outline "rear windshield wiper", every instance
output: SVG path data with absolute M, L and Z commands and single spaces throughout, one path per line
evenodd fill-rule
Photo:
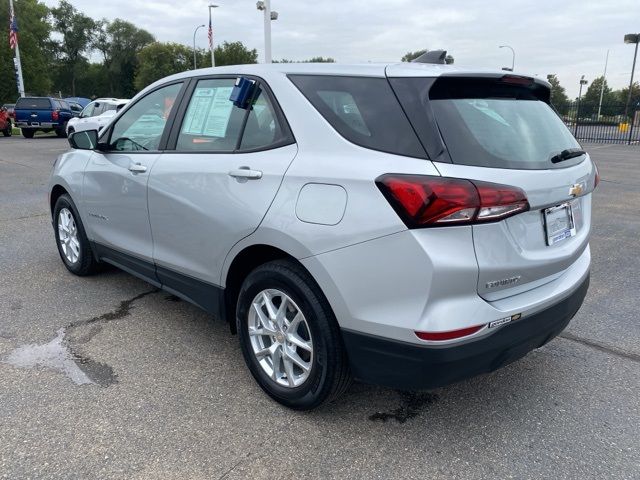
M 557 163 L 573 158 L 586 154 L 584 150 L 577 148 L 572 148 L 570 149 L 566 149 L 559 153 L 551 157 L 551 163 Z

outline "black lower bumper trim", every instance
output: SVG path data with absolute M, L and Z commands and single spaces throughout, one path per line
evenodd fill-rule
M 532 350 L 542 346 L 559 334 L 578 311 L 588 290 L 589 282 L 589 277 L 566 299 L 542 311 L 507 325 L 487 337 L 456 346 L 424 346 L 391 340 L 343 329 L 342 334 L 349 358 L 353 376 L 360 381 L 400 389 L 415 390 L 436 388 L 480 374 L 493 371 L 523 357 Z

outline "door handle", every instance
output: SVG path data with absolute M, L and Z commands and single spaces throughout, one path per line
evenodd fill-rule
M 139 163 L 135 163 L 130 165 L 128 169 L 133 173 L 143 173 L 147 171 L 147 167 Z
M 242 166 L 237 169 L 229 171 L 228 175 L 237 179 L 243 179 L 247 180 L 252 179 L 261 179 L 263 174 L 262 171 L 255 170 L 251 170 L 250 167 Z

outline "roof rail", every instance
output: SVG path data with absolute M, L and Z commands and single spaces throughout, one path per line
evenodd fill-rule
M 447 52 L 444 50 L 434 50 L 432 51 L 428 51 L 416 58 L 410 61 L 413 63 L 418 63 L 441 64 L 446 64 L 446 60 Z

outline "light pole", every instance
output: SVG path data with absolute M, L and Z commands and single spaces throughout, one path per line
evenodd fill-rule
M 602 102 L 603 98 L 604 89 L 606 80 L 606 75 L 608 63 L 609 51 L 608 49 L 607 51 L 604 70 L 603 77 L 600 94 L 598 112 L 597 116 L 598 122 L 600 119 Z
M 197 69 L 196 49 L 196 35 L 197 31 L 201 28 L 204 28 L 205 26 L 204 24 L 197 26 L 194 31 L 193 38 L 193 56 L 194 70 Z
M 512 62 L 511 71 L 515 70 L 514 69 L 515 63 L 515 52 L 513 48 L 511 46 L 507 45 L 502 45 L 498 47 L 501 48 L 507 48 L 511 50 L 512 54 Z
M 636 62 L 637 55 L 638 51 L 638 45 L 640 41 L 640 33 L 634 34 L 628 34 L 624 36 L 624 42 L 627 44 L 635 44 L 635 50 L 631 76 L 627 101 L 625 107 L 625 121 L 628 114 L 628 110 L 629 104 L 631 100 L 633 84 L 634 73 Z
M 208 35 L 212 67 L 215 67 L 214 48 L 214 39 L 212 23 L 212 9 L 218 8 L 218 5 L 212 4 L 208 5 L 209 11 L 209 24 Z
M 270 5 L 270 0 L 261 0 L 256 3 L 257 9 L 264 12 L 264 26 L 265 48 L 265 63 L 272 63 L 271 46 L 271 21 L 278 19 L 278 12 L 272 11 Z
M 580 79 L 579 95 L 578 98 L 576 108 L 576 119 L 574 135 L 575 136 L 577 137 L 577 133 L 579 118 L 579 111 L 581 99 L 581 95 L 582 89 L 585 84 L 586 86 L 588 82 L 584 77 L 586 76 L 582 75 Z

